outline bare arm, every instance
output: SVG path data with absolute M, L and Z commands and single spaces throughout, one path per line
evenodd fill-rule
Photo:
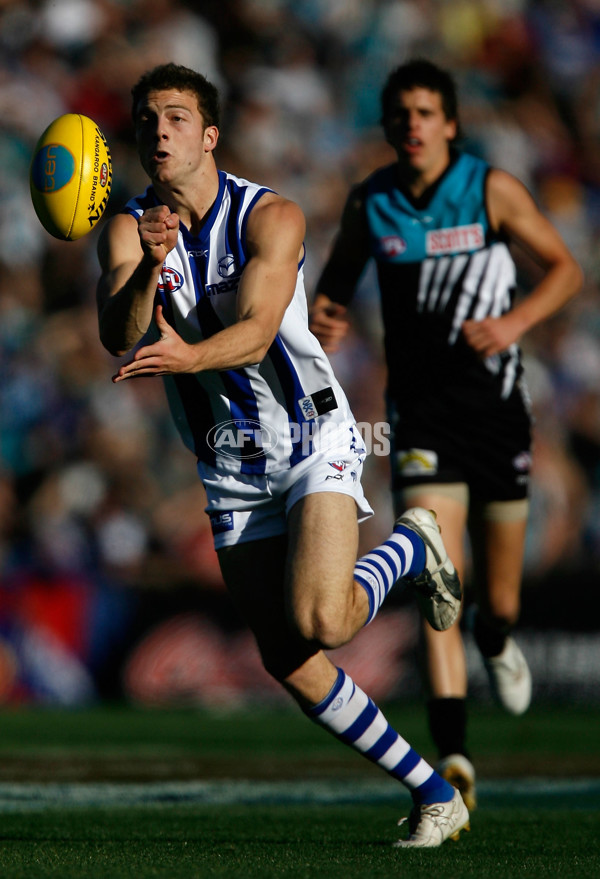
M 493 227 L 519 242 L 544 269 L 544 277 L 531 293 L 506 314 L 497 318 L 489 317 L 481 321 L 464 321 L 462 329 L 468 344 L 481 355 L 487 357 L 501 352 L 520 339 L 523 334 L 562 308 L 580 289 L 583 279 L 581 270 L 556 229 L 540 211 L 525 187 L 511 174 L 495 169 L 489 173 L 487 193 L 489 213 Z
M 138 223 L 135 217 L 124 214 L 116 215 L 104 229 L 98 244 L 98 255 L 101 268 L 101 275 L 97 289 L 97 301 L 100 337 L 103 344 L 111 353 L 120 356 L 132 349 L 148 330 L 152 317 L 154 298 L 161 269 L 167 253 L 175 246 L 179 222 L 176 214 L 171 214 L 166 205 L 147 210 Z
M 304 217 L 296 204 L 274 195 L 266 195 L 254 209 L 248 221 L 248 244 L 251 256 L 244 269 L 238 290 L 236 323 L 226 328 L 207 339 L 193 344 L 186 343 L 164 319 L 161 307 L 156 308 L 155 317 L 161 336 L 159 342 L 138 349 L 132 360 L 120 368 L 115 381 L 141 376 L 232 369 L 258 363 L 263 359 L 278 331 L 285 312 L 294 295 L 305 227 Z
M 318 282 L 317 291 L 310 311 L 309 324 L 311 330 L 321 343 L 325 351 L 335 353 L 348 330 L 349 323 L 346 317 L 346 304 L 351 300 L 357 283 L 369 257 L 367 231 L 364 219 L 364 199 L 362 187 L 356 187 L 350 193 L 343 212 L 340 228 L 335 240 L 331 254 Z

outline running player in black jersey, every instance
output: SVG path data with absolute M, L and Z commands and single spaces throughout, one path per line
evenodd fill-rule
M 521 714 L 530 706 L 531 678 L 525 658 L 510 633 L 518 618 L 528 503 L 528 486 L 531 458 L 531 422 L 518 340 L 527 331 L 560 309 L 577 293 L 582 281 L 581 271 L 555 228 L 540 212 L 525 187 L 511 175 L 453 147 L 459 126 L 456 91 L 450 74 L 425 60 L 414 60 L 392 71 L 382 93 L 382 122 L 386 137 L 397 154 L 397 162 L 377 171 L 350 192 L 334 247 L 319 281 L 311 315 L 311 328 L 328 351 L 336 350 L 347 329 L 346 309 L 369 257 L 375 260 L 380 288 L 388 375 L 387 397 L 394 441 L 392 457 L 394 504 L 400 510 L 405 502 L 436 510 L 449 554 L 463 576 L 465 533 L 470 533 L 477 607 L 473 630 L 496 698 L 510 713 Z M 462 790 L 469 809 L 475 806 L 475 773 L 465 745 L 467 672 L 459 624 L 440 634 L 424 623 L 424 670 L 428 685 L 428 711 L 431 734 L 440 756 L 438 770 Z M 542 279 L 526 298 L 515 300 L 516 270 L 508 246 L 511 240 L 519 241 L 545 269 Z

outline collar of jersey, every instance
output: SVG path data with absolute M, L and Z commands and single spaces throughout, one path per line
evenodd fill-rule
M 219 187 L 218 193 L 213 203 L 204 217 L 202 223 L 198 236 L 192 235 L 188 227 L 180 220 L 179 230 L 186 242 L 200 242 L 204 243 L 208 241 L 212 227 L 216 219 L 223 196 L 227 177 L 224 171 L 218 170 Z M 162 203 L 161 202 L 152 188 L 154 200 L 157 205 Z

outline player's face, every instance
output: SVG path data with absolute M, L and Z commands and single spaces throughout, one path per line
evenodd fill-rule
M 387 139 L 397 152 L 401 166 L 430 183 L 442 173 L 449 161 L 449 143 L 456 137 L 456 122 L 446 118 L 443 108 L 441 94 L 422 87 L 417 87 L 408 91 L 401 91 L 391 105 L 386 116 L 386 131 Z
M 217 143 L 218 131 L 214 126 L 205 127 L 195 94 L 187 91 L 166 90 L 150 92 L 136 110 L 136 138 L 142 166 L 153 182 L 172 187 L 181 186 L 192 179 Z

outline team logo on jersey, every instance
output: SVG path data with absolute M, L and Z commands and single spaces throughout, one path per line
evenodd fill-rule
M 234 256 L 230 253 L 229 253 L 219 259 L 217 269 L 219 275 L 224 278 L 230 278 L 236 271 L 236 265 Z
M 476 223 L 467 225 L 429 231 L 426 235 L 426 254 L 433 255 L 448 254 L 471 251 L 481 249 L 485 243 L 485 236 L 482 224 Z
M 261 457 L 274 448 L 278 441 L 277 432 L 271 427 L 263 422 L 251 419 L 236 419 L 224 422 L 212 427 L 207 436 L 207 442 L 210 448 L 218 455 L 238 460 L 242 459 L 246 460 Z
M 398 256 L 404 253 L 407 248 L 407 242 L 402 238 L 398 236 L 386 236 L 379 239 L 379 245 L 381 253 L 385 256 L 392 257 Z
M 167 266 L 163 266 L 157 288 L 158 292 L 162 294 L 166 291 L 172 293 L 181 288 L 184 282 L 183 276 L 176 270 Z
M 396 456 L 396 464 L 397 472 L 403 476 L 423 476 L 432 475 L 436 473 L 438 469 L 438 457 L 436 451 L 416 448 L 399 451 Z

